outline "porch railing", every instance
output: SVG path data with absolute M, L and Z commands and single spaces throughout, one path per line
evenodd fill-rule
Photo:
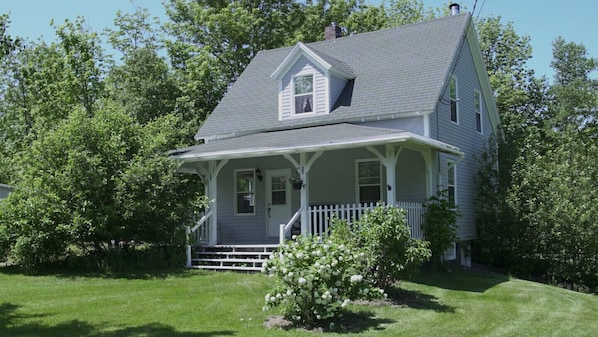
M 207 221 L 211 216 L 213 211 L 211 209 L 210 211 L 197 220 L 196 224 L 192 227 L 190 226 L 186 226 L 186 233 L 188 237 L 191 236 L 194 238 L 196 245 L 203 244 L 207 243 L 209 239 L 210 229 Z M 192 257 L 192 245 L 188 243 L 186 252 L 187 258 L 187 267 L 190 267 L 192 263 L 191 261 Z
M 299 209 L 293 216 L 286 225 L 281 223 L 280 227 L 279 234 L 279 241 L 280 245 L 283 245 L 286 237 L 286 235 L 301 215 L 303 208 L 299 208 Z
M 359 220 L 364 213 L 369 209 L 376 207 L 375 203 L 368 204 L 353 204 L 331 205 L 309 206 L 310 221 L 311 225 L 308 229 L 311 234 L 318 235 L 326 237 L 329 233 L 330 225 L 330 220 L 333 215 L 337 218 L 349 221 Z M 406 210 L 406 217 L 407 223 L 410 227 L 412 237 L 421 239 L 423 235 L 421 227 L 425 210 L 423 204 L 412 202 L 397 202 L 396 206 Z

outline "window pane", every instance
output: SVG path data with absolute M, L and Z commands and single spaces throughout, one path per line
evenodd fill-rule
M 246 171 L 240 171 L 236 172 L 235 190 L 237 203 L 236 206 L 236 210 L 238 214 L 249 213 L 254 213 L 254 193 L 255 185 L 254 170 L 248 170 Z
M 449 186 L 448 189 L 448 200 L 449 202 L 454 204 L 455 202 L 455 188 L 451 186 Z
M 454 167 L 453 165 L 452 167 L 448 169 L 448 185 L 454 185 L 455 180 L 454 177 L 455 174 Z
M 363 183 L 380 183 L 380 165 L 378 161 L 371 161 L 369 162 L 359 162 L 358 164 L 359 176 L 359 180 L 360 184 Z
M 451 121 L 456 122 L 457 122 L 457 102 L 455 101 L 451 101 Z
M 307 95 L 295 96 L 295 113 L 305 113 L 312 112 L 313 110 L 313 95 L 309 94 Z
M 482 131 L 481 120 L 481 115 L 480 113 L 476 113 L 476 130 L 477 132 L 481 132 Z
M 282 205 L 286 204 L 286 192 L 284 191 L 272 191 L 271 197 L 272 199 L 272 204 L 275 205 Z
M 455 77 L 451 77 L 450 79 L 449 86 L 449 93 L 451 113 L 450 117 L 451 121 L 457 123 L 458 121 L 457 108 L 458 100 L 457 85 L 457 81 Z
M 237 213 L 253 213 L 254 211 L 254 194 L 252 193 L 238 193 L 237 196 Z
M 304 94 L 313 93 L 313 75 L 307 75 L 305 76 L 301 76 L 295 77 L 294 81 L 295 91 L 295 95 L 299 95 Z
M 254 185 L 254 175 L 253 171 L 243 171 L 237 173 L 237 184 L 236 189 L 238 192 L 245 191 L 253 191 Z
M 363 203 L 375 203 L 380 201 L 381 200 L 380 195 L 380 189 L 379 185 L 377 186 L 360 186 L 359 190 L 360 196 L 360 202 Z
M 283 174 L 283 176 L 273 176 L 271 179 L 271 203 L 274 205 L 282 205 L 286 204 L 286 191 L 287 185 L 286 178 Z
M 381 200 L 380 191 L 381 180 L 380 163 L 377 161 L 365 161 L 361 162 L 358 162 L 358 174 L 359 196 L 359 201 L 363 203 L 377 202 Z

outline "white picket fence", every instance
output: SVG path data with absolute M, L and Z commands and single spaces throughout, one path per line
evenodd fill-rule
M 327 236 L 329 234 L 330 220 L 332 216 L 349 221 L 357 220 L 369 209 L 376 207 L 374 202 L 369 204 L 352 204 L 328 205 L 310 206 L 309 210 L 311 225 L 309 229 L 313 235 Z M 423 238 L 421 227 L 425 210 L 423 204 L 414 202 L 397 202 L 396 206 L 406 210 L 406 219 L 411 231 L 411 236 L 415 238 Z

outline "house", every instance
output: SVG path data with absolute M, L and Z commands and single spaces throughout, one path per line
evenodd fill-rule
M 200 175 L 211 204 L 204 217 L 189 232 L 206 245 L 276 244 L 295 228 L 300 233 L 326 234 L 328 217 L 332 212 L 351 219 L 378 201 L 408 208 L 413 235 L 420 236 L 421 204 L 440 190 L 447 190 L 463 215 L 458 221 L 458 246 L 467 247 L 476 235 L 474 201 L 476 194 L 475 178 L 478 168 L 476 157 L 490 137 L 498 131 L 499 119 L 471 15 L 454 10 L 453 15 L 425 22 L 340 38 L 340 27 L 327 27 L 326 40 L 259 52 L 194 136 L 202 144 L 170 152 L 170 156 L 180 161 L 180 172 Z M 460 258 L 457 249 L 447 254 L 447 258 Z

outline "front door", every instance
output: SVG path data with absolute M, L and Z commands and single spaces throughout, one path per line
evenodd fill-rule
M 290 177 L 290 169 L 274 169 L 272 170 L 267 170 L 265 174 L 267 193 L 267 235 L 270 237 L 279 237 L 279 232 L 280 224 L 285 224 L 291 219 L 291 190 L 288 181 Z

